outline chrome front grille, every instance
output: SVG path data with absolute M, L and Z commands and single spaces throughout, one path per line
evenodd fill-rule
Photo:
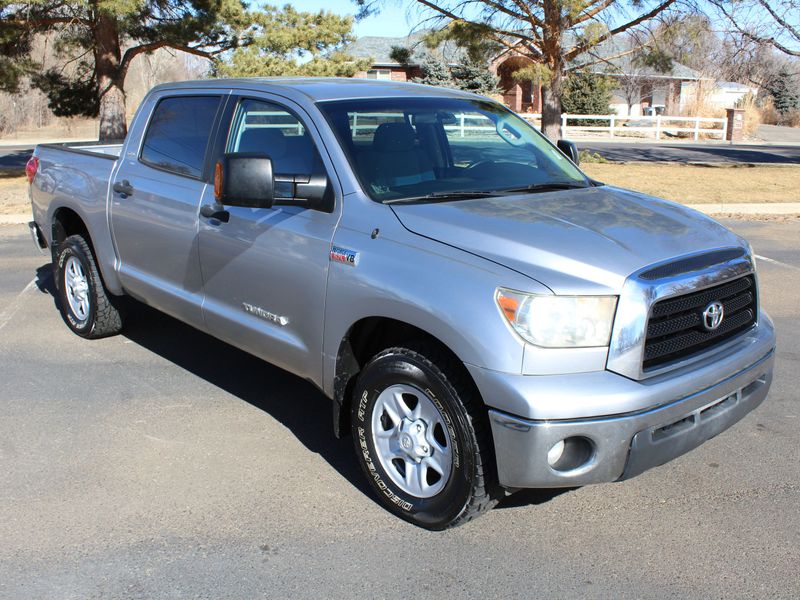
M 651 308 L 647 326 L 642 365 L 643 371 L 652 370 L 673 362 L 686 359 L 720 344 L 753 326 L 757 318 L 757 296 L 755 279 L 752 274 L 702 290 L 658 301 Z M 709 329 L 705 326 L 703 314 L 709 304 L 716 301 L 722 304 L 724 311 L 722 321 L 716 329 Z

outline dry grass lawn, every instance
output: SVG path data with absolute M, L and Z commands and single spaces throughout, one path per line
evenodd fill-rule
M 30 202 L 28 198 L 28 183 L 25 176 L 6 177 L 0 176 L 0 215 L 18 214 L 30 212 Z
M 800 202 L 800 166 L 756 167 L 713 167 L 661 164 L 635 164 L 586 163 L 581 166 L 588 175 L 605 183 L 642 192 L 681 203 L 694 204 L 706 203 L 783 202 Z
M 606 183 L 643 192 L 683 203 L 800 202 L 800 167 L 747 167 L 714 168 L 695 166 L 655 164 L 645 165 L 586 163 L 583 168 L 590 176 Z M 6 215 L 30 212 L 26 180 L 25 176 L 0 176 L 0 214 Z

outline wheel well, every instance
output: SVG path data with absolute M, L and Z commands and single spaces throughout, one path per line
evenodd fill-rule
M 366 363 L 381 350 L 413 341 L 426 341 L 436 345 L 455 359 L 454 363 L 461 366 L 468 381 L 475 385 L 470 374 L 456 354 L 445 344 L 433 335 L 417 327 L 399 320 L 383 317 L 369 317 L 356 322 L 350 329 L 341 342 L 337 357 L 334 385 L 334 433 L 339 439 L 349 433 L 350 407 L 353 389 L 358 374 Z
M 86 241 L 93 253 L 94 251 L 92 241 L 85 223 L 82 219 L 74 210 L 65 207 L 61 207 L 55 212 L 52 225 L 52 241 L 51 246 L 54 258 L 58 247 L 68 237 L 72 235 L 81 235 Z

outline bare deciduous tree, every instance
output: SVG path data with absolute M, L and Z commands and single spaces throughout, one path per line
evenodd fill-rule
M 537 73 L 543 84 L 542 130 L 550 139 L 557 139 L 560 134 L 561 99 L 566 71 L 570 62 L 588 53 L 594 48 L 616 35 L 635 29 L 674 7 L 676 0 L 416 0 L 424 15 L 424 25 L 448 32 L 453 39 L 460 40 L 467 45 L 471 42 L 490 40 L 508 51 L 529 59 L 537 68 Z M 382 0 L 354 0 L 364 15 L 379 10 Z M 623 54 L 634 52 L 636 47 L 626 49 Z
M 800 57 L 800 0 L 743 0 L 733 3 L 727 0 L 710 0 L 728 23 L 731 33 L 758 44 L 771 46 L 783 53 L 795 57 Z

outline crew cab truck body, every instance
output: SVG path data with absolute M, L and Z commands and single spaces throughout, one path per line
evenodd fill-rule
M 463 522 L 491 507 L 504 494 L 519 488 L 572 486 L 622 480 L 681 455 L 731 426 L 765 399 L 771 382 L 775 341 L 772 323 L 760 307 L 754 257 L 747 242 L 712 220 L 680 205 L 591 181 L 563 153 L 505 107 L 468 93 L 409 84 L 327 79 L 192 81 L 156 87 L 144 100 L 122 145 L 38 146 L 29 165 L 34 239 L 52 252 L 64 319 L 77 334 L 92 338 L 116 333 L 122 326 L 119 297 L 128 295 L 316 384 L 334 403 L 334 433 L 351 433 L 359 462 L 377 495 L 389 510 L 418 525 L 437 530 Z

